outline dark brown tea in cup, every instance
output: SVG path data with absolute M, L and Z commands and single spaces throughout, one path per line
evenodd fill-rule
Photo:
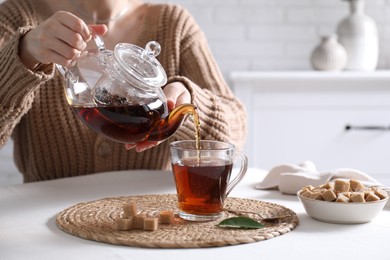
M 178 197 L 178 206 L 182 212 L 190 214 L 204 215 L 217 214 L 221 212 L 223 207 L 223 200 L 225 196 L 233 165 L 231 162 L 218 158 L 202 158 L 199 162 L 199 158 L 195 157 L 191 158 L 184 158 L 179 162 L 172 164 Z

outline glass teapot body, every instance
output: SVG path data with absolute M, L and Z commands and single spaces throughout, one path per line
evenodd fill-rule
M 180 106 L 169 113 L 166 98 L 161 88 L 166 82 L 166 76 L 160 64 L 155 60 L 154 56 L 137 46 L 128 44 L 118 44 L 113 52 L 101 47 L 95 50 L 84 51 L 76 61 L 68 68 L 57 66 L 65 78 L 65 93 L 68 103 L 79 118 L 95 132 L 117 142 L 133 144 L 144 141 L 161 141 L 172 135 L 182 123 L 186 114 L 194 112 L 194 106 L 189 104 Z M 137 53 L 129 52 L 129 48 L 135 48 Z M 156 61 L 158 66 L 154 66 Z

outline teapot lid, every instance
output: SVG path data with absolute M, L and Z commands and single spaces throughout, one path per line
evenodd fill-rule
M 119 73 L 136 87 L 146 91 L 165 85 L 167 81 L 167 76 L 162 66 L 156 58 L 156 56 L 160 53 L 161 49 L 160 45 L 155 41 L 151 41 L 146 44 L 145 49 L 135 45 L 127 43 L 120 43 L 115 46 L 114 53 L 114 57 L 119 65 Z

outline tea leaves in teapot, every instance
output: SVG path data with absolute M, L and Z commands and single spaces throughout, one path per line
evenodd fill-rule
M 96 88 L 93 94 L 94 101 L 96 104 L 114 106 L 121 106 L 128 105 L 130 104 L 127 99 L 126 97 L 117 95 L 115 93 L 114 95 L 109 92 L 106 88 Z

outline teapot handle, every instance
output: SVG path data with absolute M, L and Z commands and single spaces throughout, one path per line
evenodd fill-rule
M 55 64 L 55 65 L 57 69 L 61 74 L 63 77 L 67 77 L 65 76 L 67 71 L 67 70 L 64 66 L 57 64 Z
M 106 49 L 105 46 L 104 42 L 102 37 L 96 34 L 92 34 L 93 40 L 94 38 L 95 43 L 97 46 L 99 51 L 102 51 Z
M 74 76 L 74 74 L 70 71 L 72 70 L 69 70 L 65 67 L 61 65 L 57 64 L 55 64 L 55 65 L 57 69 L 64 78 L 66 79 L 66 78 L 70 80 L 71 82 L 76 83 L 78 81 L 78 77 Z
M 105 46 L 103 38 L 99 35 L 94 32 L 93 28 L 89 27 L 90 32 L 95 43 L 99 51 L 102 51 L 106 49 Z
M 94 32 L 93 28 L 89 27 L 90 32 L 95 43 L 98 48 L 99 51 L 104 51 L 105 49 L 105 45 L 102 37 Z M 68 70 L 67 68 L 58 64 L 54 64 L 56 65 L 56 67 L 61 74 L 62 76 L 66 78 L 66 73 Z
M 67 78 L 73 82 L 77 82 L 78 81 L 77 77 L 75 77 L 73 73 L 69 70 L 68 69 L 67 67 L 57 64 L 55 64 L 55 66 L 60 73 L 64 78 Z

